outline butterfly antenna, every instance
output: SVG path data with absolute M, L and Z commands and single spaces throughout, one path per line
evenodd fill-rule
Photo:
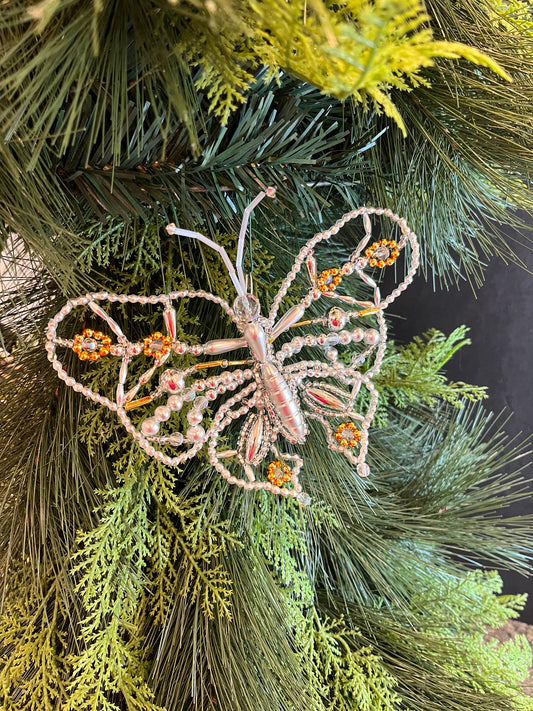
M 240 284 L 242 285 L 243 289 L 246 289 L 246 282 L 242 266 L 245 238 L 250 216 L 255 207 L 262 201 L 265 196 L 271 197 L 275 197 L 276 191 L 276 187 L 268 187 L 265 191 L 261 191 L 249 205 L 245 208 L 242 221 L 238 239 L 236 262 L 236 268 Z
M 235 269 L 226 251 L 223 247 L 199 232 L 192 231 L 179 228 L 173 223 L 166 226 L 166 230 L 168 234 L 173 234 L 186 237 L 197 240 L 209 246 L 219 253 L 228 271 L 230 277 L 239 295 L 244 295 L 246 292 L 245 288 L 237 276 Z

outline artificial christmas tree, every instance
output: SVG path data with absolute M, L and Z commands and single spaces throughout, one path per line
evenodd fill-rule
M 419 711 L 532 708 L 517 686 L 531 661 L 526 640 L 484 644 L 485 629 L 516 615 L 524 600 L 503 595 L 495 567 L 527 569 L 529 521 L 501 518 L 496 511 L 527 494 L 519 486 L 520 447 L 506 446 L 504 434 L 481 407 L 485 389 L 447 380 L 442 368 L 467 341 L 465 328 L 447 336 L 435 330 L 404 346 L 389 344 L 378 374 L 363 351 L 356 364 L 361 383 L 372 381 L 380 398 L 368 433 L 369 476 L 330 445 L 318 421 L 310 419 L 305 443 L 287 444 L 272 472 L 277 490 L 294 491 L 295 481 L 280 481 L 296 455 L 306 460 L 299 479 L 312 500 L 307 507 L 276 491 L 232 486 L 213 468 L 206 445 L 176 467 L 138 445 L 118 417 L 117 383 L 131 390 L 144 372 L 194 369 L 204 344 L 239 336 L 230 317 L 208 298 L 179 298 L 173 335 L 167 344 L 159 295 L 202 290 L 233 303 L 236 285 L 215 250 L 165 229 L 169 222 L 215 241 L 235 265 L 238 233 L 245 206 L 270 185 L 277 197 L 256 207 L 246 237 L 243 264 L 264 316 L 303 246 L 344 214 L 371 203 L 403 215 L 419 236 L 423 272 L 443 284 L 465 276 L 474 284 L 482 279 L 483 255 L 514 256 L 497 229 L 517 205 L 531 211 L 532 22 L 527 4 L 502 5 L 484 0 L 428 3 L 427 10 L 412 2 L 187 2 L 99 3 L 47 0 L 39 3 L 7 2 L 0 13 L 3 144 L 0 186 L 3 248 L 1 488 L 2 612 L 0 631 L 0 698 L 5 709 L 159 709 Z M 388 240 L 359 254 L 385 298 L 407 273 L 394 253 L 402 238 L 382 218 L 371 235 Z M 322 319 L 335 319 L 318 301 L 311 309 L 299 359 L 346 364 L 347 349 L 320 341 Z M 372 304 L 356 318 L 367 347 L 380 330 L 381 302 L 370 282 L 344 280 L 339 295 Z M 349 226 L 317 251 L 318 269 L 331 280 L 369 229 Z M 208 405 L 190 409 L 186 399 L 161 419 L 163 435 L 216 422 L 216 410 Z M 142 424 L 161 406 L 151 394 L 130 416 L 145 436 L 160 436 Z M 296 283 L 279 313 L 282 317 L 310 288 Z M 240 446 L 261 441 L 258 419 L 246 425 Z M 340 448 L 362 446 L 347 424 L 338 431 Z M 184 450 L 176 437 L 156 444 L 170 457 Z M 140 345 L 126 372 L 121 367 L 125 343 Z M 59 355 L 68 372 L 61 383 L 46 358 L 45 340 L 55 369 Z M 58 334 L 44 330 L 68 299 Z M 206 375 L 215 379 L 227 368 L 227 386 L 240 366 L 222 365 Z M 325 389 L 330 403 L 341 383 L 328 373 Z M 371 388 L 361 390 L 358 411 L 370 406 Z M 204 378 L 200 370 L 178 387 L 179 392 Z M 232 387 L 217 394 L 227 403 L 241 391 Z M 102 393 L 95 403 L 83 397 L 84 391 Z M 243 465 L 236 477 L 253 482 Z M 74 303 L 84 292 L 101 295 Z

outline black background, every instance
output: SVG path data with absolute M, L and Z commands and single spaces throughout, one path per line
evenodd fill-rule
M 459 325 L 469 326 L 472 345 L 462 348 L 447 365 L 446 372 L 450 379 L 489 387 L 489 399 L 484 401 L 486 408 L 496 413 L 513 414 L 505 426 L 507 434 L 523 439 L 533 432 L 533 412 L 531 371 L 533 355 L 533 286 L 533 245 L 509 243 L 520 257 L 528 269 L 512 264 L 505 264 L 500 258 L 493 258 L 486 268 L 484 285 L 474 292 L 466 281 L 458 289 L 454 286 L 447 291 L 441 290 L 434 292 L 432 285 L 419 275 L 394 306 L 395 313 L 404 317 L 390 320 L 391 336 L 401 344 L 434 327 L 448 334 Z M 525 621 L 533 624 L 533 577 L 528 578 L 513 572 L 502 572 L 505 593 L 529 592 L 529 601 L 521 617 Z M 530 479 L 531 498 L 520 502 L 502 512 L 506 516 L 533 513 L 533 470 L 531 463 L 524 472 L 525 477 Z M 532 454 L 525 461 L 533 460 Z M 511 238 L 517 237 L 509 232 Z

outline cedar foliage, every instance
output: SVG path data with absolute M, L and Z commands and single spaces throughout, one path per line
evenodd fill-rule
M 0 12 L 0 114 L 2 128 L 0 190 L 1 291 L 0 466 L 0 702 L 7 711 L 111 710 L 282 711 L 497 711 L 533 708 L 518 686 L 532 660 L 524 639 L 505 645 L 484 642 L 485 625 L 497 626 L 517 615 L 524 598 L 503 596 L 498 574 L 470 569 L 477 558 L 494 568 L 528 569 L 530 519 L 502 518 L 498 510 L 528 495 L 521 472 L 526 445 L 508 442 L 500 423 L 479 404 L 485 389 L 447 381 L 445 363 L 468 342 L 464 327 L 448 335 L 433 331 L 404 346 L 390 344 L 377 385 L 382 399 L 371 435 L 371 478 L 362 480 L 313 433 L 305 446 L 305 481 L 314 501 L 308 509 L 263 493 L 234 490 L 214 475 L 202 455 L 181 470 L 168 470 L 136 448 L 115 417 L 58 382 L 42 351 L 44 325 L 66 298 L 93 288 L 148 294 L 191 285 L 231 296 L 231 283 L 214 253 L 170 238 L 162 228 L 169 220 L 210 235 L 232 252 L 243 208 L 263 185 L 278 185 L 278 198 L 254 212 L 246 263 L 265 307 L 303 242 L 355 204 L 380 204 L 405 214 L 421 238 L 425 270 L 435 281 L 480 280 L 487 255 L 517 259 L 497 228 L 503 222 L 521 226 L 512 208 L 532 209 L 532 22 L 528 4 L 495 0 L 429 0 L 425 7 L 412 0 L 279 2 L 169 1 L 10 0 Z M 191 343 L 235 334 L 211 306 L 203 304 L 178 312 L 180 338 Z M 161 326 L 160 312 L 123 307 L 114 314 L 133 340 Z M 116 363 L 102 361 L 90 370 L 71 360 L 68 369 L 90 386 L 106 389 L 116 380 Z M 66 331 L 79 332 L 79 313 L 64 324 Z

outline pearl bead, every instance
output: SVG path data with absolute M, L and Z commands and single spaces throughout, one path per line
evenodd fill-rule
M 199 425 L 195 425 L 188 428 L 186 433 L 186 437 L 189 442 L 194 443 L 199 443 L 204 441 L 205 437 L 205 431 L 203 427 Z
M 180 396 L 176 395 L 173 395 L 168 398 L 167 403 L 168 408 L 173 411 L 177 411 L 180 410 L 183 405 L 183 400 Z
M 339 336 L 339 343 L 343 345 L 346 345 L 350 343 L 351 339 L 351 335 L 348 331 L 344 330 L 338 334 Z
M 210 400 L 208 401 L 213 401 L 216 399 L 217 395 L 216 391 L 211 389 L 212 390 L 208 390 L 205 394 L 206 399 Z
M 165 421 L 169 419 L 171 415 L 171 408 L 168 406 L 158 406 L 155 410 L 153 415 L 154 419 L 160 422 Z
M 355 328 L 351 335 L 351 340 L 354 342 L 359 342 L 363 339 L 365 334 L 362 328 Z
M 378 331 L 374 329 L 368 329 L 364 335 L 364 341 L 369 345 L 374 345 L 378 343 L 380 339 L 380 335 Z
M 187 414 L 187 418 L 188 422 L 192 425 L 197 425 L 203 420 L 203 416 L 201 412 L 198 411 L 193 409 Z
M 141 426 L 141 430 L 144 435 L 157 435 L 160 427 L 159 422 L 152 418 L 148 418 L 144 420 Z

